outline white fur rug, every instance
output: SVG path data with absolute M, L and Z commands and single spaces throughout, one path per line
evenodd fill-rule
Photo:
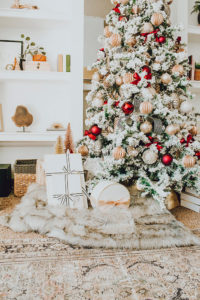
M 163 212 L 155 200 L 142 198 L 133 200 L 133 207 L 126 209 L 116 208 L 104 211 L 89 209 L 91 210 L 74 210 L 63 207 L 53 207 L 48 205 L 45 188 L 35 184 L 30 186 L 26 195 L 22 198 L 21 202 L 10 215 L 5 215 L 0 217 L 0 224 L 8 227 L 17 232 L 27 232 L 34 231 L 51 237 L 55 237 L 71 245 L 82 247 L 122 248 L 133 249 L 152 249 L 177 246 L 200 245 L 200 240 L 172 216 L 167 210 Z

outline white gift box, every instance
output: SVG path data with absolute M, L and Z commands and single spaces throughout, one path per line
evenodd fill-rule
M 47 196 L 49 205 L 58 206 L 63 205 L 67 206 L 71 208 L 75 208 L 79 209 L 88 208 L 86 191 L 85 188 L 84 171 L 83 173 L 82 159 L 80 154 L 70 154 L 68 150 L 67 154 L 59 155 L 46 155 L 45 157 L 44 164 L 46 176 Z

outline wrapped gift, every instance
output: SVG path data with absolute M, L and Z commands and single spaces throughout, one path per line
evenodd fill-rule
M 106 208 L 119 207 L 124 208 L 128 208 L 130 205 L 130 194 L 127 188 L 124 186 L 118 183 L 110 181 L 103 181 L 96 185 L 97 186 L 93 189 L 90 200 L 93 207 Z
M 44 164 L 46 176 L 46 180 L 48 203 L 51 205 L 57 206 L 60 205 L 64 205 L 71 208 L 75 208 L 79 209 L 88 208 L 87 199 L 87 194 L 85 188 L 84 171 L 83 173 L 82 159 L 80 154 L 70 154 L 68 150 L 67 154 L 55 155 L 46 155 Z

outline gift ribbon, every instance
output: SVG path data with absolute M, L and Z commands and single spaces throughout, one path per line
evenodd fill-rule
M 153 31 L 148 33 L 141 33 L 140 35 L 144 37 L 145 37 L 145 41 L 143 42 L 146 42 L 148 37 L 148 35 L 153 34 L 154 34 L 155 38 L 157 38 L 157 34 L 159 31 L 159 29 L 157 29 Z
M 188 135 L 187 140 L 183 139 L 185 138 L 181 139 L 180 143 L 182 144 L 186 144 L 185 147 L 188 147 L 190 143 L 191 144 L 194 140 L 193 141 L 193 136 L 192 135 Z
M 195 155 L 199 160 L 200 158 L 200 152 L 196 152 Z
M 96 140 L 97 137 L 91 133 L 89 132 L 91 131 L 86 130 L 85 131 L 84 135 L 87 136 L 93 140 Z
M 148 136 L 148 137 L 150 141 L 150 143 L 147 143 L 145 146 L 149 148 L 150 146 L 155 144 L 157 148 L 158 151 L 162 151 L 160 150 L 164 148 L 158 143 L 160 142 L 154 142 L 154 138 L 150 136 Z
M 111 201 L 99 200 L 98 203 L 100 206 L 111 206 L 115 207 L 124 206 L 130 205 L 130 200 L 122 199 L 120 199 L 116 201 L 110 200 Z

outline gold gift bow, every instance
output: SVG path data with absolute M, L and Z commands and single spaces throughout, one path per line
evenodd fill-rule
M 100 206 L 108 206 L 106 205 L 113 206 L 120 206 L 129 205 L 130 203 L 130 199 L 128 200 L 122 199 L 120 199 L 116 201 L 109 201 L 99 200 L 98 203 Z

